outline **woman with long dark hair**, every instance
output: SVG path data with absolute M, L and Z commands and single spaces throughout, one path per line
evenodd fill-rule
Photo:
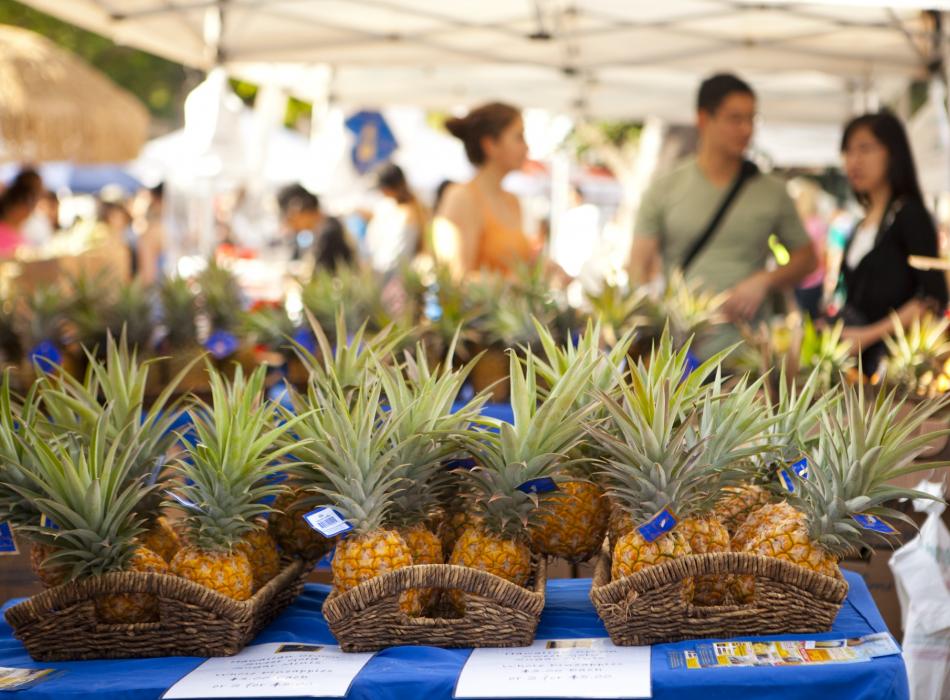
M 857 117 L 846 125 L 841 146 L 847 176 L 854 194 L 865 210 L 865 217 L 856 227 L 846 247 L 842 269 L 845 299 L 841 315 L 846 325 L 845 334 L 862 354 L 865 373 L 873 373 L 884 353 L 882 339 L 892 332 L 891 312 L 895 310 L 905 325 L 929 309 L 942 313 L 948 302 L 947 282 L 942 272 L 916 270 L 909 265 L 908 256 L 915 255 L 934 257 L 939 254 L 936 228 L 923 200 L 907 135 L 899 119 L 887 110 Z
M 515 107 L 502 103 L 489 103 L 472 110 L 467 116 L 448 120 L 445 128 L 463 142 L 468 159 L 476 169 L 475 177 L 467 184 L 450 186 L 441 201 L 434 226 L 434 245 L 437 258 L 448 265 L 458 277 L 484 270 L 506 274 L 514 273 L 520 263 L 534 262 L 540 250 L 525 233 L 520 205 L 516 196 L 502 188 L 502 181 L 507 174 L 522 167 L 528 155 L 521 112 Z

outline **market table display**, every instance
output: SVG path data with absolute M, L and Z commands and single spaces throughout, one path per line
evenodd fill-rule
M 709 700 L 713 698 L 747 698 L 767 696 L 774 699 L 817 697 L 839 700 L 903 700 L 909 697 L 904 663 L 900 656 L 881 657 L 868 662 L 801 667 L 671 670 L 667 660 L 667 651 L 689 647 L 696 642 L 654 645 L 652 656 L 653 697 L 659 700 Z M 103 700 L 154 700 L 203 661 L 195 658 L 160 658 L 140 660 L 34 663 L 6 624 L 0 621 L 0 666 L 31 668 L 54 668 L 64 672 L 20 693 L 18 697 L 48 700 L 94 696 Z M 455 683 L 470 650 L 426 647 L 395 647 L 379 652 L 358 675 L 347 697 L 356 700 L 387 700 L 425 698 L 451 698 Z M 573 579 L 549 581 L 545 608 L 537 634 L 538 639 L 606 637 L 606 631 L 588 599 L 590 579 Z M 253 642 L 334 643 L 320 611 L 329 589 L 326 585 L 308 585 L 303 595 Z M 848 638 L 887 630 L 860 576 L 846 571 L 850 592 L 830 633 L 806 636 L 810 639 Z M 773 638 L 802 639 L 802 634 Z

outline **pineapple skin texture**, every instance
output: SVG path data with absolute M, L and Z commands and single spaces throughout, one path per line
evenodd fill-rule
M 260 529 L 246 534 L 241 542 L 237 545 L 236 550 L 244 553 L 250 563 L 253 574 L 253 583 L 255 592 L 264 586 L 280 572 L 281 566 L 280 557 L 276 542 L 266 530 Z
M 140 534 L 139 539 L 144 547 L 159 555 L 167 562 L 171 561 L 181 546 L 180 537 L 164 516 L 159 516 L 145 533 Z
M 440 564 L 444 563 L 442 543 L 439 537 L 427 527 L 421 524 L 417 524 L 410 527 L 401 528 L 397 531 L 406 543 L 411 555 L 413 565 L 430 564 Z M 415 589 L 405 592 L 401 602 L 401 609 L 408 615 L 417 615 L 429 605 L 434 595 L 434 589 Z
M 108 624 L 128 624 L 153 622 L 158 620 L 159 613 L 158 600 L 155 596 L 138 594 L 116 594 L 100 596 L 96 601 L 96 610 L 100 622 Z M 169 566 L 163 557 L 146 547 L 140 546 L 131 559 L 127 571 L 168 574 Z
M 283 552 L 291 556 L 297 556 L 314 561 L 319 560 L 332 549 L 335 540 L 325 538 L 309 526 L 303 518 L 308 508 L 295 505 L 300 497 L 300 492 L 290 492 L 279 495 L 274 504 L 275 511 L 270 514 L 268 521 L 268 531 Z
M 334 585 L 341 592 L 347 591 L 372 578 L 414 564 L 408 545 L 395 530 L 378 530 L 344 538 L 337 544 L 331 565 Z
M 476 528 L 469 528 L 462 535 L 457 542 L 450 558 L 450 564 L 464 566 L 493 574 L 520 586 L 526 586 L 532 569 L 532 555 L 530 549 L 523 543 L 503 539 Z
M 771 557 L 796 564 L 816 573 L 828 576 L 837 576 L 838 559 L 809 539 L 805 515 L 785 502 L 765 506 L 754 512 L 740 530 L 743 538 L 740 551 Z M 738 603 L 748 603 L 753 600 L 755 591 L 754 578 L 750 576 L 740 576 L 735 579 L 733 594 Z
M 611 579 L 617 580 L 638 572 L 648 567 L 662 564 L 677 558 L 683 557 L 692 553 L 689 542 L 678 530 L 663 535 L 651 543 L 646 542 L 639 532 L 633 530 L 619 538 L 614 548 L 611 566 Z M 683 580 L 682 594 L 684 601 L 689 602 L 693 599 L 694 581 L 688 578 Z
M 398 532 L 405 542 L 410 552 L 414 564 L 439 564 L 444 563 L 444 559 L 441 541 L 437 535 L 424 525 L 418 524 L 413 526 L 399 529 Z
M 692 554 L 699 554 L 729 552 L 731 548 L 728 530 L 714 515 L 701 518 L 686 518 L 679 523 L 677 530 L 688 542 Z M 727 595 L 732 576 L 705 575 L 695 578 L 694 604 L 707 606 L 722 605 L 726 602 Z
M 236 550 L 231 553 L 223 552 L 205 552 L 189 547 L 183 547 L 176 555 L 170 565 L 172 573 L 238 601 L 245 601 L 253 595 L 253 571 L 246 555 L 242 552 Z
M 59 565 L 54 564 L 48 565 L 43 562 L 57 551 L 55 547 L 37 542 L 31 543 L 30 556 L 31 567 L 34 574 L 40 581 L 45 588 L 52 588 L 61 585 L 66 582 L 67 576 L 67 572 L 65 568 Z
M 634 524 L 632 518 L 618 504 L 612 504 L 609 512 L 608 527 L 608 531 L 611 547 L 614 547 L 621 537 L 634 530 Z
M 726 528 L 730 534 L 734 534 L 753 512 L 770 502 L 769 493 L 764 489 L 754 484 L 744 484 L 734 487 L 725 487 L 723 491 L 724 495 L 717 502 L 713 512 Z
M 446 514 L 439 528 L 439 535 L 442 542 L 444 560 L 448 560 L 451 556 L 456 544 L 466 530 L 479 524 L 479 517 L 467 510 L 449 510 Z
M 606 534 L 610 512 L 609 504 L 602 489 L 594 483 L 579 481 L 569 481 L 559 485 L 561 496 L 549 499 L 543 506 L 538 525 L 532 529 L 532 542 L 536 550 L 547 555 L 558 556 L 575 563 L 587 560 L 599 553 Z

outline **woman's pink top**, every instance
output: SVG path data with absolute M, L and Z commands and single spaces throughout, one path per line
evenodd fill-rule
M 0 221 L 0 257 L 11 257 L 17 248 L 22 242 L 22 237 L 19 231 L 4 221 Z

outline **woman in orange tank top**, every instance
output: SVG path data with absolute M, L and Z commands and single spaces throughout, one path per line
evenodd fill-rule
M 502 189 L 501 182 L 508 173 L 521 168 L 527 157 L 523 121 L 519 110 L 503 103 L 490 103 L 471 111 L 466 117 L 447 120 L 446 127 L 451 133 L 463 141 L 469 161 L 478 169 L 470 183 L 449 187 L 441 203 L 434 224 L 434 244 L 436 257 L 460 277 L 485 270 L 510 276 L 520 264 L 534 262 L 540 250 L 523 231 L 520 203 L 516 197 Z

